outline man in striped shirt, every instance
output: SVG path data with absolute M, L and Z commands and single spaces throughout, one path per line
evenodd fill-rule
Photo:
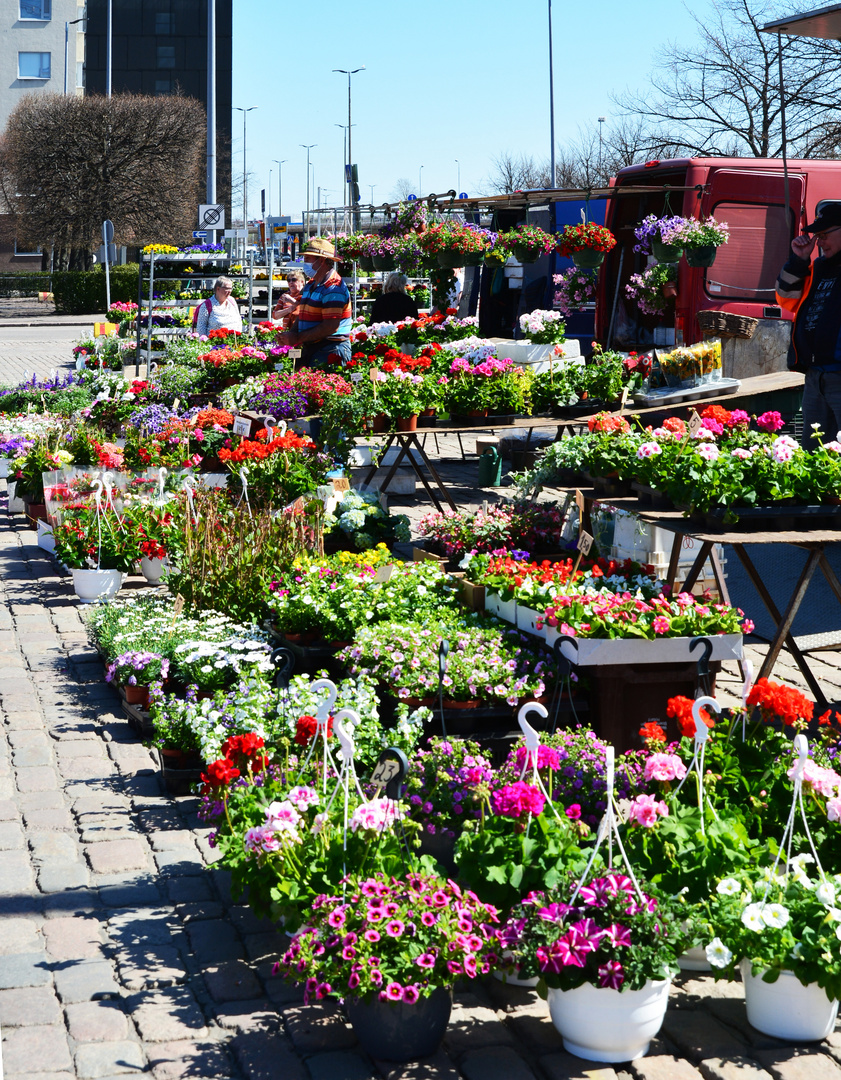
M 838 433 L 841 429 L 841 202 L 827 202 L 820 208 L 814 222 L 804 230 L 813 235 L 794 237 L 791 246 L 792 253 L 779 275 L 776 286 L 778 304 L 795 314 L 787 367 L 806 373 L 802 404 L 803 430 L 802 443 L 805 449 L 814 449 L 817 444 L 815 437 L 816 427 L 823 441 L 841 439 Z M 811 256 L 817 243 L 822 256 L 811 262 Z
M 308 280 L 295 307 L 290 314 L 294 321 L 290 332 L 279 337 L 279 343 L 302 347 L 301 365 L 313 368 L 335 367 L 350 360 L 351 354 L 349 338 L 352 321 L 352 316 L 349 292 L 336 270 L 335 264 L 341 261 L 332 243 L 321 237 L 314 237 L 303 248 L 304 272 Z

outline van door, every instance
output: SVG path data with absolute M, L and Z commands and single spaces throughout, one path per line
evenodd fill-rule
M 800 174 L 789 175 L 789 200 L 791 215 L 788 226 L 785 220 L 785 182 L 782 174 L 749 170 L 722 169 L 711 173 L 709 191 L 704 199 L 706 211 L 730 226 L 730 241 L 718 249 L 716 260 L 711 267 L 694 270 L 693 297 L 695 311 L 711 307 L 759 318 L 769 315 L 763 308 L 776 306 L 774 286 L 777 276 L 789 253 L 791 240 L 798 229 L 805 191 L 805 177 Z

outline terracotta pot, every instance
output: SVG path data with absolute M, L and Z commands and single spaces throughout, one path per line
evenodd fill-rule
M 144 710 L 148 710 L 149 706 L 149 686 L 127 685 L 123 688 L 127 704 L 138 705 Z
M 665 282 L 661 287 L 662 295 L 666 298 L 676 298 L 678 292 L 676 283 L 672 282 Z
M 389 426 L 389 421 L 387 415 L 384 413 L 379 413 L 373 417 L 371 424 L 371 430 L 375 433 L 382 433 L 387 431 Z
M 462 701 L 450 700 L 444 699 L 443 704 L 444 709 L 461 710 L 466 710 L 475 709 L 481 707 L 484 703 L 478 700 Z
M 430 707 L 434 706 L 436 700 L 434 696 L 422 697 L 424 698 L 408 697 L 401 700 L 411 708 L 415 708 L 423 706 Z
M 405 432 L 417 431 L 418 418 L 418 414 L 412 414 L 411 416 L 405 417 L 398 417 L 396 421 L 398 431 Z

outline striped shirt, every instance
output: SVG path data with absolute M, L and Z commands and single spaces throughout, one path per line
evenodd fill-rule
M 325 281 L 317 285 L 309 282 L 304 286 L 297 314 L 299 334 L 317 327 L 324 321 L 340 320 L 338 328 L 331 334 L 331 340 L 349 337 L 352 323 L 352 313 L 349 292 L 339 275 L 333 271 Z

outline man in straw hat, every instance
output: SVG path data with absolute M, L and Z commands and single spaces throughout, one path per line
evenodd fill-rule
M 336 263 L 341 261 L 332 243 L 321 237 L 314 237 L 307 242 L 302 251 L 304 273 L 308 280 L 294 309 L 286 315 L 291 318 L 290 331 L 280 336 L 278 343 L 302 348 L 301 365 L 316 368 L 322 368 L 348 362 L 351 356 L 349 337 L 352 323 L 352 315 L 349 292 L 336 270 Z

